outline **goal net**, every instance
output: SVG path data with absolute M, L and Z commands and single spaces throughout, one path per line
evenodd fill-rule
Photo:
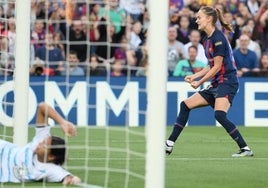
M 143 187 L 164 187 L 164 143 L 166 119 L 165 94 L 166 76 L 165 67 L 166 49 L 167 23 L 165 19 L 168 15 L 167 10 L 162 10 L 166 17 L 158 14 L 157 9 L 167 6 L 165 2 L 154 2 L 154 7 L 150 7 L 146 1 L 140 1 L 135 5 L 129 1 L 109 0 L 105 1 L 99 0 L 94 1 L 84 0 L 28 0 L 24 2 L 30 4 L 29 42 L 19 43 L 18 35 L 23 38 L 17 26 L 21 23 L 18 10 L 24 11 L 17 1 L 1 0 L 0 5 L 1 18 L 0 55 L 1 64 L 0 73 L 0 95 L 1 99 L 0 118 L 0 139 L 23 144 L 25 139 L 29 141 L 33 138 L 37 103 L 44 101 L 54 108 L 66 119 L 77 125 L 78 133 L 76 137 L 65 137 L 56 123 L 51 120 L 49 122 L 52 133 L 66 139 L 68 148 L 67 152 L 68 156 L 64 166 L 67 170 L 81 178 L 82 182 L 79 186 L 84 187 L 130 188 Z M 1 182 L 0 187 L 65 187 L 59 183 L 48 183 L 44 180 L 40 182 L 25 182 L 18 184 Z M 26 58 L 21 53 L 30 53 L 27 57 L 28 66 L 17 65 Z M 16 85 L 28 85 L 26 90 L 16 90 Z M 29 75 L 29 84 L 27 77 L 20 74 L 24 71 Z M 155 20 L 149 18 L 149 9 L 151 15 Z M 25 133 L 25 123 L 29 129 Z M 150 27 L 153 32 L 147 33 Z M 158 33 L 154 28 L 160 29 Z M 21 107 L 16 109 L 16 105 Z

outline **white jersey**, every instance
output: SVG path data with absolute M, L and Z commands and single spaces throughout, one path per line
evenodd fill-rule
M 52 163 L 43 163 L 38 161 L 37 156 L 34 152 L 39 143 L 49 136 L 50 136 L 50 126 L 40 128 L 36 128 L 36 134 L 32 141 L 25 146 L 24 147 L 20 147 L 12 143 L 0 139 L 0 182 L 19 182 L 38 181 L 44 179 L 49 182 L 59 182 L 63 180 L 67 175 L 71 174 L 60 166 Z

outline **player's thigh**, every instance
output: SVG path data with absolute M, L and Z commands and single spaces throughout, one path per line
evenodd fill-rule
M 217 98 L 215 99 L 215 103 L 214 110 L 219 110 L 227 112 L 229 109 L 236 94 L 238 89 L 238 84 L 229 84 L 225 83 L 227 84 L 220 84 L 218 87 L 217 94 Z
M 215 111 L 218 110 L 226 112 L 228 112 L 228 111 L 230 107 L 230 103 L 228 99 L 229 98 L 223 97 L 219 98 L 216 98 L 215 101 L 215 105 L 214 109 Z
M 197 92 L 198 93 L 194 93 L 193 95 L 186 99 L 184 101 L 188 108 L 192 109 L 197 107 L 206 106 L 208 105 L 208 102 Z

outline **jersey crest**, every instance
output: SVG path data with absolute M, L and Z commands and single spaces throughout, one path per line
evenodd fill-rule
M 13 172 L 15 177 L 19 180 L 23 182 L 24 179 L 26 179 L 25 177 L 27 176 L 28 172 L 28 170 L 25 164 L 24 163 L 20 166 L 17 165 L 13 167 Z

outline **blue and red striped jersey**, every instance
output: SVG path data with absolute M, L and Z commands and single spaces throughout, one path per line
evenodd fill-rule
M 214 67 L 214 57 L 218 56 L 222 56 L 223 58 L 222 66 L 220 71 L 211 79 L 211 85 L 216 86 L 220 83 L 226 82 L 233 83 L 237 83 L 238 81 L 236 64 L 233 55 L 232 49 L 229 42 L 225 36 L 220 30 L 216 29 L 210 37 L 205 37 L 203 41 L 203 45 L 205 50 L 205 54 L 208 59 L 208 63 L 210 67 Z

